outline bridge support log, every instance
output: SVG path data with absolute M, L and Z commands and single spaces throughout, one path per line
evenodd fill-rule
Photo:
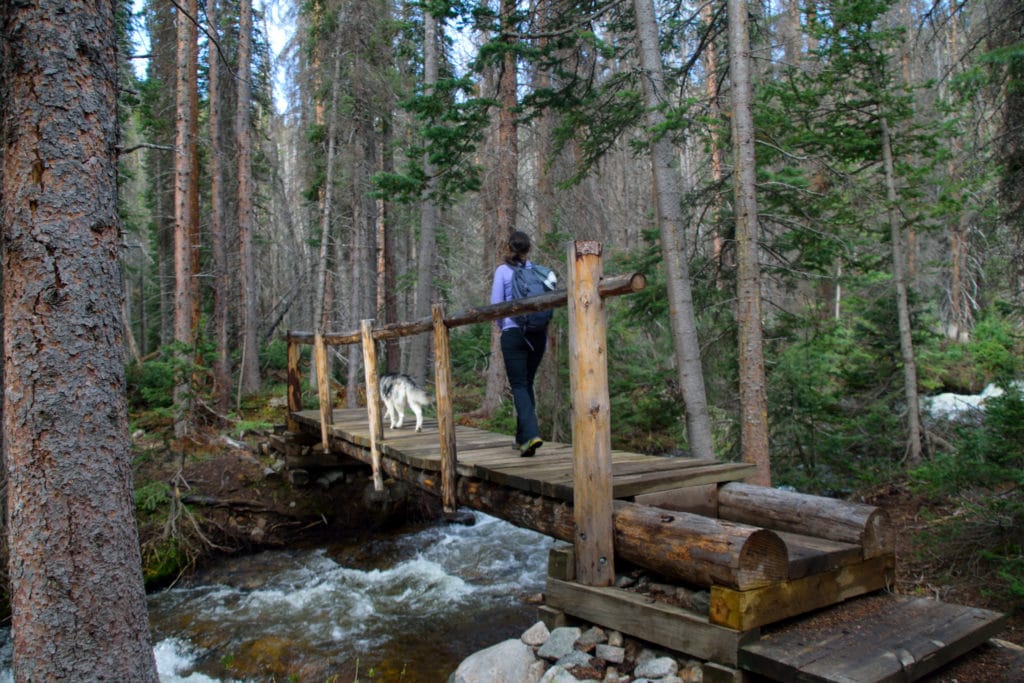
M 742 523 L 755 524 L 772 529 L 862 546 L 865 559 L 893 553 L 895 540 L 891 523 L 886 511 L 869 505 L 737 482 L 722 485 L 718 492 L 718 517 Z
M 615 550 L 617 556 L 634 564 L 656 571 L 667 579 L 703 586 L 717 585 L 738 590 L 747 590 L 785 581 L 788 575 L 788 555 L 784 542 L 772 531 L 683 512 L 672 511 L 615 500 L 613 514 Z M 573 506 L 563 501 L 507 488 L 481 480 L 459 476 L 456 487 L 458 504 L 503 518 L 514 524 L 571 543 L 575 536 Z M 441 491 L 441 480 L 437 473 L 423 471 L 385 457 L 381 466 L 389 476 L 409 482 L 438 496 Z M 338 439 L 332 441 L 333 449 L 365 462 L 369 460 L 367 450 Z
M 576 528 L 574 542 L 577 581 L 589 586 L 610 586 L 615 582 L 611 458 L 610 403 L 608 387 L 606 310 L 599 292 L 599 284 L 602 276 L 600 243 L 577 241 L 569 249 L 570 295 L 568 301 L 569 331 L 570 384 L 572 395 L 573 486 Z

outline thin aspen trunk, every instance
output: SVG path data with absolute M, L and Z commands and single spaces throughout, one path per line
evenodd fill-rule
M 679 180 L 673 167 L 673 154 L 670 142 L 663 136 L 650 142 L 653 181 L 656 194 L 662 249 L 665 264 L 672 331 L 675 343 L 676 362 L 682 396 L 686 407 L 687 432 L 690 449 L 694 457 L 714 459 L 714 446 L 700 357 L 700 347 L 687 261 L 679 239 L 683 232 Z M 644 73 L 643 82 L 647 112 L 646 123 L 650 131 L 658 130 L 665 123 L 665 116 L 660 108 L 664 101 L 664 79 L 654 7 L 651 0 L 634 0 L 640 58 Z
M 771 485 L 770 458 L 768 436 L 766 387 L 761 319 L 761 283 L 759 261 L 759 223 L 756 192 L 755 134 L 752 107 L 752 91 L 746 3 L 742 0 L 728 0 L 730 70 L 732 82 L 733 115 L 732 120 L 735 163 L 733 177 L 734 187 L 737 257 L 737 306 L 741 450 L 743 461 L 756 465 L 757 473 L 749 482 L 765 486 Z
M 337 101 L 341 78 L 341 55 L 335 54 L 329 107 L 326 108 L 325 115 L 329 117 L 327 137 L 327 152 L 325 176 L 320 197 L 320 241 L 318 255 L 318 271 L 314 304 L 314 331 L 325 332 L 330 315 L 330 309 L 327 305 L 327 286 L 329 274 L 329 252 L 331 241 L 331 226 L 336 168 L 338 125 Z M 329 374 L 331 370 L 331 358 L 328 354 L 327 367 Z M 317 380 L 314 367 L 313 384 Z
M 907 413 L 908 443 L 907 452 L 909 465 L 919 465 L 922 458 L 921 429 L 915 355 L 913 345 L 907 279 L 906 255 L 897 207 L 896 179 L 890 133 L 887 121 L 883 115 L 880 120 L 882 143 L 882 151 L 888 204 L 887 213 L 889 222 L 893 267 L 893 277 L 896 297 L 901 355 L 903 365 L 904 391 Z

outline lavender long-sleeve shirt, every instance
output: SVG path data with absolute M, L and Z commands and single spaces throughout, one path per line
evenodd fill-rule
M 512 299 L 512 282 L 514 271 L 512 267 L 502 262 L 495 270 L 490 300 L 491 304 L 504 302 Z M 500 327 L 502 331 L 517 326 L 511 318 L 504 318 L 500 320 Z M 532 268 L 533 266 L 530 261 L 526 261 L 525 268 Z

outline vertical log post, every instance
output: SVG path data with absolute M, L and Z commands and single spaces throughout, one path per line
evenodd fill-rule
M 329 437 L 330 429 L 333 424 L 333 402 L 331 397 L 330 382 L 326 345 L 322 334 L 318 331 L 314 337 L 314 357 L 316 370 L 320 410 L 322 445 L 325 452 L 329 451 Z
M 383 491 L 383 480 L 379 442 L 383 439 L 383 423 L 380 409 L 379 388 L 379 378 L 377 368 L 376 346 L 372 334 L 372 319 L 361 320 L 361 331 L 366 389 L 366 401 L 369 425 L 372 474 L 375 491 Z
M 457 507 L 456 478 L 456 470 L 457 454 L 451 390 L 452 385 L 449 338 L 449 331 L 444 322 L 444 307 L 440 304 L 434 304 L 432 310 L 435 359 L 435 380 L 437 415 L 441 460 L 441 480 L 442 500 L 444 511 L 450 514 L 455 512 Z
M 293 414 L 302 410 L 302 397 L 300 369 L 301 349 L 300 344 L 289 336 L 287 343 L 287 400 L 288 414 L 286 418 L 286 424 L 288 432 L 297 433 L 300 429 L 298 422 L 294 419 Z
M 610 403 L 608 385 L 606 312 L 599 290 L 602 274 L 601 243 L 589 241 L 577 241 L 570 247 L 568 258 L 570 291 L 568 299 L 570 384 L 572 395 L 572 425 L 574 500 L 574 541 L 576 580 L 581 584 L 593 586 L 610 586 L 615 580 L 614 562 L 610 419 Z

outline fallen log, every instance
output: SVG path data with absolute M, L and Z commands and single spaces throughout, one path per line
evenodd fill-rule
M 863 557 L 867 559 L 894 552 L 894 534 L 888 514 L 880 508 L 860 503 L 736 482 L 731 482 L 720 487 L 718 494 L 718 518 L 783 531 L 858 545 L 863 548 Z
M 657 572 L 667 579 L 702 586 L 720 585 L 738 590 L 747 590 L 784 581 L 788 574 L 788 559 L 785 544 L 775 532 L 742 524 L 714 519 L 690 513 L 670 511 L 623 501 L 615 501 L 613 510 L 614 548 L 616 555 L 634 564 Z M 572 505 L 564 501 L 505 487 L 471 477 L 458 477 L 456 485 L 458 503 L 563 541 L 572 542 L 576 531 Z M 382 460 L 382 468 L 390 477 L 409 482 L 437 496 L 441 493 L 439 474 L 417 469 L 386 457 Z M 331 439 L 331 449 L 367 463 L 370 457 L 367 450 L 340 439 Z

